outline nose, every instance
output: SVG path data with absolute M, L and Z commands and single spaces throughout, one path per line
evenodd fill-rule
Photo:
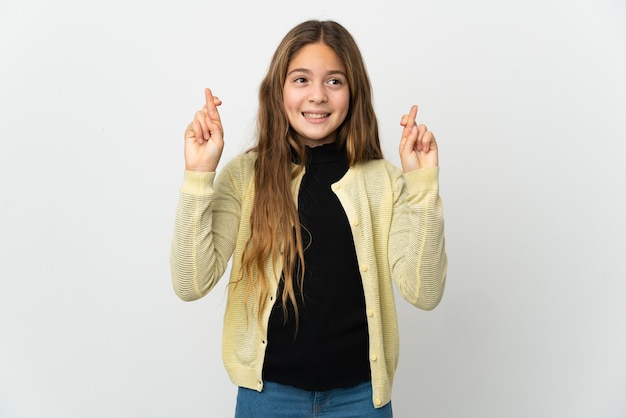
M 324 103 L 328 100 L 326 92 L 324 86 L 321 84 L 315 83 L 310 85 L 308 100 L 312 103 Z

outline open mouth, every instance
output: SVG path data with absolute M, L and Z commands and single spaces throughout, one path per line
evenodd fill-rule
M 301 114 L 308 119 L 320 119 L 325 118 L 330 116 L 330 113 L 307 113 L 305 112 Z

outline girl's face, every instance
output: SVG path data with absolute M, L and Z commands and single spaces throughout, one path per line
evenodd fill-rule
M 290 124 L 297 134 L 299 142 L 312 147 L 334 142 L 336 138 L 336 132 L 346 118 L 349 108 L 350 91 L 344 66 L 334 51 L 324 43 L 314 43 L 304 47 L 297 52 L 289 64 L 283 91 L 283 98 L 285 110 Z

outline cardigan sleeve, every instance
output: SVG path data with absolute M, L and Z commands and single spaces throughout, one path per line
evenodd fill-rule
M 191 301 L 203 297 L 216 285 L 225 272 L 234 249 L 239 226 L 241 207 L 241 189 L 237 179 L 235 163 L 229 163 L 216 179 L 215 173 L 200 173 L 185 171 L 176 212 L 174 232 L 171 244 L 170 264 L 174 290 L 182 300 Z
M 400 191 L 394 204 L 392 225 L 390 239 L 390 260 L 393 270 L 393 277 L 403 297 L 412 304 L 422 309 L 433 310 L 439 303 L 443 294 L 447 271 L 447 258 L 445 247 L 443 208 L 438 184 L 439 167 L 429 167 L 405 174 L 400 178 L 399 185 Z

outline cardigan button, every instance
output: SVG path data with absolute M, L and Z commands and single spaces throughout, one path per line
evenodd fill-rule
M 361 266 L 361 270 L 362 272 L 366 272 L 368 270 L 368 266 L 364 264 L 364 265 Z
M 378 398 L 377 397 L 374 401 L 376 405 L 377 406 L 378 406 L 382 405 L 382 401 Z
M 372 354 L 370 358 L 372 360 L 370 361 L 375 361 L 377 360 L 377 356 L 376 354 Z
M 367 316 L 372 317 L 373 317 L 374 313 L 372 309 L 369 309 L 367 312 Z

